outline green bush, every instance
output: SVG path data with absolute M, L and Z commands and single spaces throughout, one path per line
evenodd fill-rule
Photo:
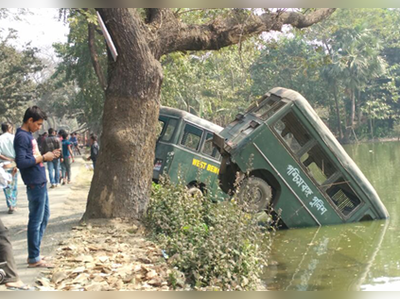
M 208 288 L 226 290 L 255 290 L 259 284 L 259 278 L 263 269 L 267 264 L 270 236 L 270 231 L 259 225 L 254 216 L 245 212 L 234 200 L 216 203 L 210 198 L 206 196 L 189 194 L 185 186 L 174 185 L 167 182 L 162 185 L 154 185 L 151 199 L 148 209 L 146 223 L 148 228 L 169 256 L 168 263 L 185 274 L 186 280 L 194 288 Z

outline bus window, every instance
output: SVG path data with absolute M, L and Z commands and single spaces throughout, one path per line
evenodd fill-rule
M 278 102 L 269 110 L 263 114 L 260 118 L 264 120 L 266 120 L 271 116 L 274 114 L 287 103 L 283 102 Z
M 311 140 L 310 134 L 306 130 L 297 118 L 293 112 L 289 112 L 289 113 L 285 115 L 282 119 L 276 122 L 274 126 L 275 131 L 280 135 L 287 144 L 291 150 L 295 153 L 300 150 L 300 148 L 306 144 L 307 142 Z
M 164 129 L 164 133 L 160 140 L 167 142 L 171 141 L 171 139 L 172 137 L 178 122 L 178 120 L 171 118 L 170 118 L 168 122 L 168 124 L 165 130 Z
M 157 135 L 155 135 L 159 137 L 158 138 L 160 137 L 164 129 L 164 127 L 166 123 L 165 121 L 159 119 L 159 122 L 157 128 Z
M 213 136 L 213 134 L 208 132 L 205 139 L 202 151 L 205 154 L 216 158 L 219 159 L 219 153 L 216 147 L 214 147 L 212 142 Z
M 274 95 L 272 95 L 260 103 L 258 108 L 254 111 L 254 114 L 259 117 L 262 117 L 266 112 L 272 108 L 272 106 L 280 100 L 280 98 Z M 282 104 L 281 108 L 283 106 Z M 278 110 L 280 108 L 279 106 Z
M 356 207 L 360 205 L 361 201 L 355 194 L 346 181 L 345 182 L 342 177 L 337 180 L 327 189 L 327 193 L 334 203 L 338 208 L 345 216 L 350 214 Z
M 307 169 L 309 175 L 315 179 L 320 186 L 337 171 L 330 159 L 326 155 L 325 153 L 319 145 L 316 145 L 303 155 L 300 159 L 303 164 Z
M 183 135 L 182 139 L 181 144 L 189 148 L 194 150 L 198 150 L 201 139 L 201 138 L 203 131 L 200 129 L 189 124 L 186 124 Z

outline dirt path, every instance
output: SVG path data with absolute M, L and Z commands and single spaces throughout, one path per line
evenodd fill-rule
M 45 256 L 54 256 L 56 248 L 58 247 L 60 242 L 68 238 L 71 233 L 71 228 L 77 225 L 85 210 L 87 197 L 93 172 L 88 170 L 84 165 L 90 163 L 85 161 L 81 158 L 77 157 L 75 162 L 72 166 L 72 183 L 69 185 L 60 186 L 54 189 L 49 189 L 50 210 L 51 212 L 50 220 L 42 242 L 42 250 L 41 254 Z M 27 257 L 27 241 L 26 236 L 28 217 L 28 204 L 25 187 L 20 176 L 18 182 L 18 210 L 12 215 L 7 214 L 7 209 L 3 192 L 0 193 L 0 217 L 3 222 L 9 229 L 15 257 L 20 277 L 25 283 L 34 286 L 37 278 L 44 269 L 28 269 L 26 261 Z M 0 286 L 0 291 L 5 290 L 5 286 Z

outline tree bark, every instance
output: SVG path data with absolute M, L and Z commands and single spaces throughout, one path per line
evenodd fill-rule
M 159 100 L 162 77 L 161 67 L 158 61 L 154 59 L 144 37 L 149 32 L 146 32 L 137 13 L 131 9 L 98 9 L 112 37 L 119 54 L 117 61 L 113 63 L 110 58 L 109 77 L 103 119 L 103 128 L 100 151 L 95 169 L 84 219 L 93 218 L 113 218 L 118 217 L 139 219 L 145 211 L 150 191 L 154 159 L 156 125 L 158 121 Z

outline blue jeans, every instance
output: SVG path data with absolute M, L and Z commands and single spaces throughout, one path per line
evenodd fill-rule
M 59 184 L 60 178 L 60 159 L 56 159 L 58 160 L 55 160 L 47 162 L 48 167 L 49 177 L 51 185 L 54 185 Z
M 41 260 L 40 255 L 40 249 L 41 243 L 43 236 L 45 230 L 50 216 L 49 201 L 46 183 L 40 185 L 31 185 L 27 186 L 27 193 L 29 204 L 29 217 L 27 237 L 28 243 L 28 262 L 32 264 L 37 262 Z

